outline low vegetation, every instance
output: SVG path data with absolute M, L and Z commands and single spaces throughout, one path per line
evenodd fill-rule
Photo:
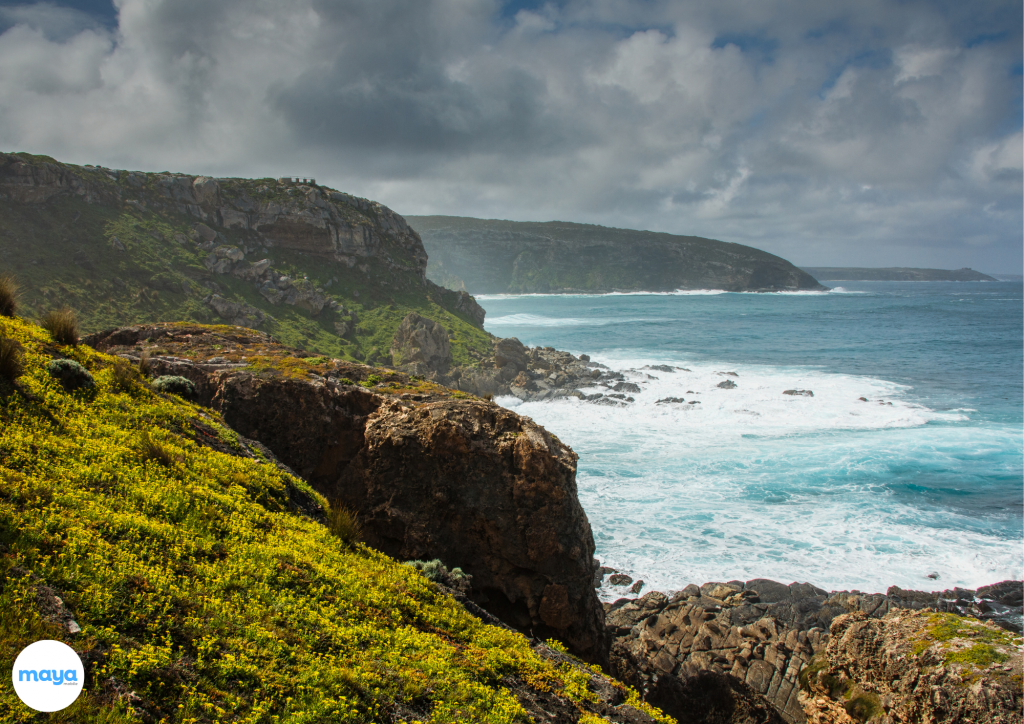
M 18 308 L 18 295 L 19 289 L 14 277 L 10 274 L 2 274 L 0 277 L 0 316 L 14 317 Z
M 585 666 L 539 659 L 522 635 L 480 622 L 420 574 L 317 521 L 327 504 L 303 481 L 251 456 L 222 453 L 197 441 L 195 424 L 222 429 L 224 439 L 238 439 L 211 411 L 140 385 L 126 391 L 115 383 L 115 359 L 82 346 L 65 351 L 95 378 L 94 394 L 69 393 L 46 369 L 55 354 L 48 332 L 18 319 L 0 317 L 0 338 L 17 341 L 23 349 L 22 395 L 0 385 L 0 664 L 8 671 L 20 649 L 41 637 L 65 641 L 79 652 L 86 666 L 85 692 L 73 706 L 49 720 L 84 722 L 376 722 L 397 719 L 443 722 L 521 722 L 527 719 L 509 681 L 540 691 L 558 691 L 580 709 L 580 722 L 600 721 L 586 709 L 594 699 Z M 10 686 L 0 688 L 0 722 L 44 721 L 20 703 Z M 49 617 L 38 602 L 43 592 L 60 597 L 82 631 L 72 635 L 62 619 Z M 623 687 L 627 701 L 667 721 Z M 303 514 L 294 501 L 309 501 Z
M 79 337 L 78 332 L 77 317 L 73 310 L 65 306 L 48 312 L 42 317 L 40 324 L 42 328 L 48 331 L 55 342 L 62 345 L 77 345 Z

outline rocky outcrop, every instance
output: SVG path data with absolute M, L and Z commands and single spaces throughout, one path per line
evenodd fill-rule
M 533 223 L 436 216 L 406 218 L 421 236 L 439 283 L 456 276 L 470 293 L 531 293 L 638 291 L 670 291 L 678 289 L 719 289 L 739 291 L 825 290 L 812 276 L 779 257 L 751 247 L 703 238 L 562 222 Z
M 816 660 L 818 669 L 836 622 L 852 613 L 874 621 L 913 610 L 969 622 L 965 616 L 987 616 L 986 626 L 999 626 L 1020 635 L 1023 583 L 1006 581 L 974 591 L 958 589 L 929 593 L 890 588 L 887 594 L 865 594 L 858 591 L 828 592 L 806 583 L 786 585 L 762 578 L 750 581 L 691 585 L 670 596 L 654 591 L 638 599 L 622 599 L 606 607 L 606 626 L 612 644 L 610 658 L 613 673 L 655 697 L 647 699 L 676 717 L 695 707 L 682 693 L 700 672 L 708 672 L 714 681 L 726 676 L 732 683 L 722 686 L 715 716 L 738 707 L 752 694 L 790 724 L 804 722 L 807 684 L 800 676 Z M 610 568 L 599 568 L 599 576 Z
M 155 375 L 181 375 L 195 384 L 197 401 L 216 409 L 240 435 L 259 441 L 330 500 L 341 501 L 358 513 L 368 543 L 401 559 L 439 559 L 472 575 L 475 600 L 512 626 L 542 637 L 555 637 L 592 662 L 605 660 L 604 614 L 593 588 L 593 536 L 575 491 L 576 454 L 532 421 L 485 401 L 453 398 L 452 391 L 396 373 L 385 374 L 371 367 L 317 358 L 315 369 L 296 360 L 296 352 L 279 346 L 267 334 L 241 329 L 232 331 L 189 325 L 150 325 L 112 330 L 85 339 L 95 348 L 136 359 L 145 351 L 153 352 L 149 363 Z
M 511 625 L 540 637 L 556 636 L 590 659 L 601 660 L 603 643 L 602 617 L 596 606 L 592 584 L 593 538 L 586 516 L 578 502 L 575 485 L 576 455 L 539 426 L 491 403 L 452 400 L 409 408 L 396 403 L 379 408 L 366 423 L 363 448 L 335 483 L 332 495 L 359 509 L 368 543 L 399 559 L 433 556 L 473 573 L 473 589 L 480 603 Z
M 411 312 L 403 320 L 394 337 L 390 352 L 393 364 L 401 370 L 412 374 L 425 375 L 431 373 L 446 374 L 451 366 L 452 358 L 448 333 L 440 324 Z
M 930 612 L 894 610 L 878 620 L 859 612 L 840 616 L 831 623 L 831 636 L 820 658 L 813 663 L 804 676 L 806 691 L 802 696 L 808 722 L 815 724 L 851 724 L 869 719 L 887 724 L 975 722 L 989 724 L 1019 724 L 1022 720 L 1022 657 L 1020 639 L 1015 640 L 994 625 L 949 615 L 945 617 Z

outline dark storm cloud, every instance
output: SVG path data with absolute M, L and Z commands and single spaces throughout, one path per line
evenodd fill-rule
M 760 246 L 804 264 L 976 266 L 995 271 L 1020 270 L 1022 244 L 1021 5 L 1011 2 L 962 3 L 866 0 L 826 3 L 803 0 L 684 2 L 649 0 L 528 1 L 466 0 L 222 0 L 117 0 L 117 23 L 105 25 L 86 9 L 37 4 L 0 12 L 0 144 L 85 162 L 227 174 L 301 173 L 382 201 L 405 213 L 445 213 L 526 219 L 565 219 L 705 235 Z

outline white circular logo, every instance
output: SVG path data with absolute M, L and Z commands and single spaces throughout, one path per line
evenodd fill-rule
M 84 681 L 84 667 L 78 655 L 72 648 L 61 642 L 52 640 L 42 640 L 29 645 L 21 651 L 16 660 L 12 672 L 12 682 L 17 695 L 27 706 L 38 711 L 47 712 L 59 711 L 71 705 L 81 693 Z

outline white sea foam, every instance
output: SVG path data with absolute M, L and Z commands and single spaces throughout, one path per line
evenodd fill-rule
M 877 378 L 829 373 L 811 368 L 735 365 L 635 357 L 612 353 L 594 359 L 619 370 L 642 389 L 626 407 L 608 407 L 573 399 L 537 403 L 505 398 L 497 400 L 554 431 L 580 454 L 579 496 L 590 517 L 602 562 L 642 579 L 658 590 L 672 590 L 691 582 L 768 577 L 784 581 L 807 580 L 826 588 L 857 587 L 870 591 L 893 584 L 920 589 L 936 583 L 924 577 L 936 571 L 941 586 L 973 586 L 1019 575 L 1019 541 L 1007 541 L 965 516 L 904 504 L 889 486 L 895 466 L 926 470 L 962 454 L 966 444 L 981 450 L 1020 449 L 1019 433 L 959 426 L 973 410 L 937 411 L 908 400 L 909 387 Z M 640 369 L 654 363 L 689 368 L 670 372 Z M 811 390 L 814 396 L 784 395 L 784 390 Z M 622 595 L 623 589 L 604 588 L 605 599 Z M 684 398 L 686 403 L 656 403 L 666 397 Z M 725 379 L 736 383 L 734 390 L 717 387 Z

